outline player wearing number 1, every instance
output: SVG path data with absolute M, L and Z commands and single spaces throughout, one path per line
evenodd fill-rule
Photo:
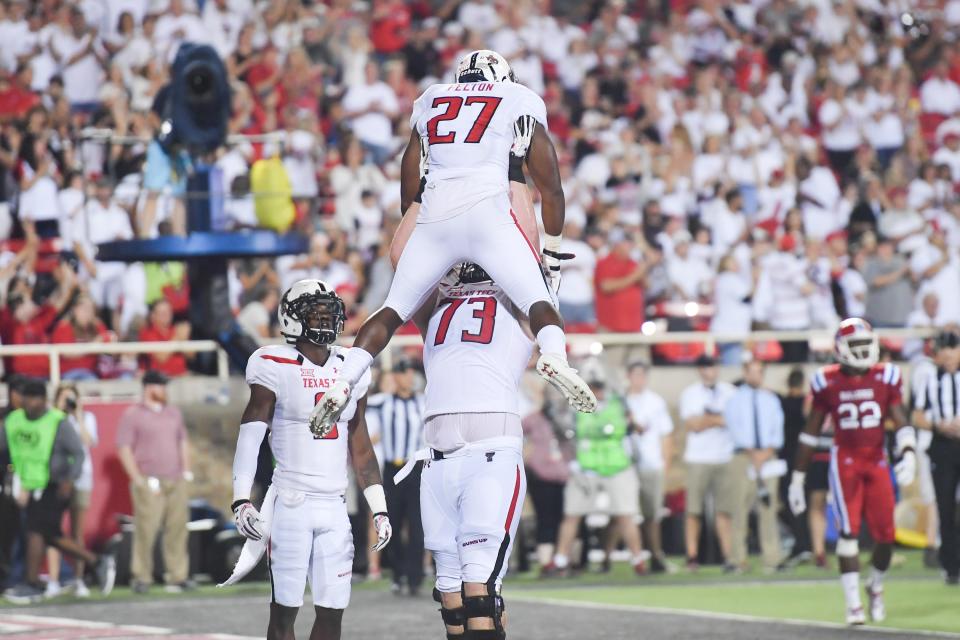
M 476 263 L 487 272 L 528 319 L 541 352 L 536 371 L 559 389 L 576 408 L 594 412 L 597 401 L 587 385 L 566 362 L 566 340 L 554 300 L 559 283 L 560 244 L 564 217 L 564 199 L 555 150 L 546 130 L 546 109 L 542 98 L 515 81 L 508 63 L 496 52 L 483 50 L 469 53 L 460 60 L 455 83 L 431 85 L 415 102 L 411 119 L 412 132 L 401 162 L 402 208 L 405 212 L 421 189 L 421 154 L 426 147 L 426 170 L 418 221 L 399 263 L 385 304 L 362 325 L 335 385 L 311 415 L 311 428 L 321 434 L 328 430 L 350 396 L 353 387 L 396 330 L 417 311 L 451 267 L 461 263 Z M 525 237 L 510 206 L 508 174 L 510 151 L 518 142 L 527 146 L 526 163 L 530 174 L 541 195 L 543 223 L 546 235 L 542 258 L 551 278 L 549 286 L 541 270 L 541 255 Z
M 884 423 L 889 418 L 895 426 L 897 463 L 894 469 L 898 484 L 905 487 L 914 481 L 916 437 L 914 428 L 908 425 L 902 402 L 900 369 L 896 365 L 879 363 L 879 342 L 869 323 L 856 317 L 841 322 L 835 337 L 835 354 L 839 364 L 822 367 L 812 379 L 813 407 L 800 441 L 788 494 L 791 511 L 797 516 L 806 509 L 804 489 L 805 475 L 827 414 L 831 416 L 835 429 L 829 474 L 830 486 L 838 508 L 840 536 L 836 546 L 846 604 L 847 624 L 862 625 L 866 619 L 860 598 L 858 541 L 862 517 L 866 520 L 875 543 L 866 587 L 871 618 L 881 622 L 885 617 L 882 580 L 891 560 L 894 537 L 894 495 L 886 453 Z
M 354 548 L 344 495 L 347 485 L 347 465 L 350 460 L 373 515 L 378 537 L 377 550 L 386 546 L 392 534 L 378 465 L 365 423 L 366 392 L 371 379 L 368 372 L 358 381 L 353 398 L 327 435 L 314 436 L 306 425 L 311 411 L 330 386 L 349 350 L 333 345 L 345 322 L 344 303 L 330 286 L 319 280 L 300 280 L 283 294 L 278 312 L 281 330 L 288 344 L 264 346 L 252 354 L 245 369 L 251 396 L 242 418 L 233 468 L 234 498 L 233 508 L 238 531 L 248 539 L 233 575 L 225 584 L 233 584 L 254 566 L 266 547 L 271 583 L 271 604 L 267 640 L 293 639 L 293 625 L 302 602 L 306 583 L 310 583 L 316 617 L 310 637 L 314 640 L 339 640 L 342 615 L 350 599 Z M 272 451 L 276 461 L 271 485 L 259 512 L 249 500 L 261 442 L 268 429 Z

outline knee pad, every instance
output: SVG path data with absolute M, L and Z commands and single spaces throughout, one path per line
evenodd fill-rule
M 836 544 L 836 553 L 838 557 L 857 557 L 859 553 L 859 545 L 857 540 L 848 538 L 840 537 Z
M 433 600 L 441 604 L 439 611 L 444 624 L 450 626 L 462 626 L 465 630 L 466 622 L 465 607 L 462 606 L 455 609 L 447 609 L 442 606 L 442 595 L 438 589 L 433 589 Z M 448 632 L 447 635 L 448 640 L 463 640 L 464 634 L 453 634 Z
M 493 620 L 494 630 L 468 630 L 464 640 L 505 640 L 505 634 L 502 619 L 504 608 L 504 601 L 497 591 L 496 584 L 487 584 L 488 594 L 483 596 L 467 596 L 464 591 L 462 598 L 464 605 L 464 615 L 467 620 L 471 618 L 489 618 Z

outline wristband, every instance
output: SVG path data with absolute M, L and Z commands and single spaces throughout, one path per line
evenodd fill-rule
M 241 506 L 246 503 L 251 503 L 250 499 L 238 499 L 232 503 L 231 507 L 231 511 L 235 513 L 237 509 Z
M 794 470 L 791 476 L 791 484 L 805 484 L 806 472 L 802 471 Z
M 544 249 L 550 251 L 559 252 L 562 236 L 558 235 L 545 234 L 544 243 Z
M 815 436 L 806 432 L 802 432 L 799 436 L 799 442 L 806 445 L 810 447 L 816 448 L 819 443 L 819 439 Z
M 898 456 L 902 455 L 906 450 L 915 450 L 917 447 L 917 443 L 915 429 L 911 426 L 907 425 L 898 429 L 895 435 L 896 441 L 896 452 Z

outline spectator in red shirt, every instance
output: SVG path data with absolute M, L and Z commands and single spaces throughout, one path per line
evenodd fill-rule
M 111 340 L 111 335 L 102 321 L 96 317 L 95 305 L 89 296 L 83 295 L 75 301 L 68 317 L 58 323 L 52 334 L 52 343 L 88 343 L 107 342 Z M 90 380 L 97 379 L 96 369 L 98 356 L 94 353 L 70 357 L 65 356 L 60 358 L 61 377 L 65 380 Z
M 603 329 L 615 332 L 638 332 L 644 320 L 643 284 L 646 274 L 645 266 L 633 260 L 630 255 L 634 245 L 623 229 L 616 227 L 608 234 L 608 243 L 611 249 L 609 254 L 597 262 L 594 278 L 595 288 L 596 312 L 598 323 Z
M 17 345 L 49 344 L 51 340 L 51 331 L 54 324 L 74 297 L 77 285 L 75 273 L 68 268 L 61 268 L 58 272 L 59 276 L 57 292 L 47 300 L 39 304 L 34 301 L 32 291 L 27 290 L 10 297 L 8 304 L 12 314 L 12 323 L 10 329 L 10 344 Z M 10 373 L 37 378 L 49 378 L 49 359 L 47 355 L 18 355 L 10 358 Z
M 164 298 L 155 302 L 151 308 L 148 324 L 140 331 L 140 340 L 146 342 L 186 341 L 190 339 L 190 326 L 187 322 L 173 323 L 173 310 L 171 304 Z M 164 353 L 152 353 L 147 356 L 147 369 L 157 371 L 169 376 L 179 376 L 187 373 L 187 357 L 181 352 L 166 352 Z
M 373 8 L 372 21 L 370 29 L 370 38 L 378 54 L 387 55 L 399 52 L 407 45 L 411 20 L 411 10 L 403 0 L 375 0 Z

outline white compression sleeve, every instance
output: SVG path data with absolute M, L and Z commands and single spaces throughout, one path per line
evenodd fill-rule
M 383 513 L 387 513 L 387 508 L 384 489 L 381 483 L 369 486 L 363 490 L 364 496 L 373 514 Z
M 260 421 L 241 423 L 239 431 L 235 456 L 233 464 L 233 477 L 234 501 L 249 499 L 257 468 L 260 446 L 268 428 L 267 423 Z

